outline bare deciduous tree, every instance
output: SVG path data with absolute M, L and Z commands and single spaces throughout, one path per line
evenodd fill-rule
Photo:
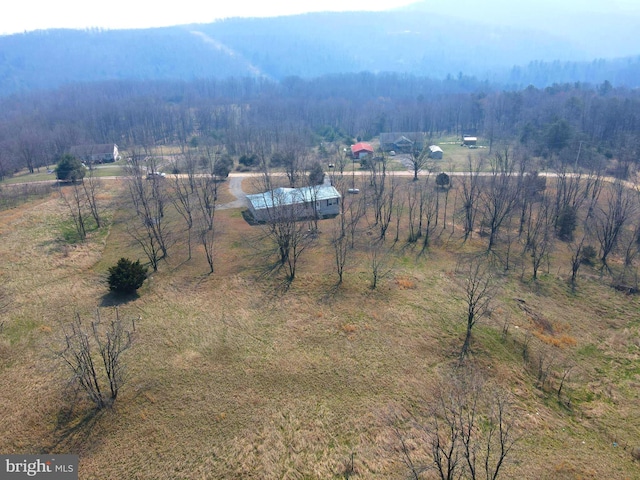
M 82 186 L 86 197 L 87 205 L 92 216 L 96 223 L 97 228 L 101 228 L 102 224 L 102 219 L 100 210 L 100 206 L 98 202 L 98 192 L 102 182 L 95 175 L 95 169 L 90 169 L 82 181 Z
M 344 209 L 342 214 L 347 216 L 346 228 L 349 234 L 350 240 L 350 247 L 355 249 L 355 240 L 359 225 L 366 212 L 366 200 L 364 196 L 358 196 L 356 197 L 351 197 L 346 203 L 346 212 Z M 344 201 L 344 194 L 343 199 Z
M 82 191 L 78 182 L 73 182 L 71 186 L 67 187 L 61 187 L 59 191 L 60 197 L 69 210 L 75 229 L 77 236 L 80 241 L 84 241 L 87 235 L 86 228 L 87 213 L 86 210 L 86 197 Z
M 474 164 L 470 155 L 468 158 L 468 176 L 463 176 L 462 181 L 463 211 L 464 217 L 464 239 L 465 241 L 471 237 L 473 232 L 478 206 L 478 198 L 480 194 L 479 175 L 483 161 L 481 159 Z
M 576 282 L 577 275 L 580 267 L 583 262 L 583 258 L 584 244 L 586 238 L 584 234 L 579 241 L 574 241 L 568 244 L 568 246 L 571 255 L 570 259 L 571 271 L 570 283 L 572 290 L 575 290 Z
M 425 221 L 419 222 L 424 226 L 422 252 L 423 254 L 431 244 L 432 236 L 436 229 L 437 225 L 437 221 L 439 214 L 439 197 L 437 192 L 425 185 L 425 189 L 421 190 L 420 209 Z
M 495 245 L 500 228 L 511 213 L 518 199 L 518 194 L 514 177 L 515 161 L 511 158 L 507 149 L 496 154 L 492 162 L 492 174 L 489 179 L 489 184 L 481 195 L 483 212 L 483 224 L 489 228 L 489 241 L 487 250 L 491 251 Z
M 618 179 L 607 191 L 607 196 L 604 206 L 598 208 L 595 217 L 595 231 L 596 237 L 600 245 L 600 258 L 603 269 L 610 270 L 608 263 L 609 255 L 613 252 L 617 245 L 623 229 L 625 225 L 636 208 L 635 198 L 633 193 Z
M 65 346 L 59 355 L 71 370 L 73 374 L 73 381 L 78 383 L 98 409 L 111 406 L 116 399 L 125 379 L 125 365 L 122 358 L 122 354 L 131 347 L 135 330 L 135 321 L 131 321 L 131 330 L 128 330 L 116 309 L 115 318 L 104 323 L 98 309 L 94 319 L 88 323 L 84 323 L 78 313 L 70 326 L 65 328 Z
M 473 370 L 457 369 L 439 379 L 433 400 L 429 402 L 429 407 L 412 415 L 412 419 L 409 423 L 415 436 L 412 443 L 423 443 L 428 454 L 427 461 L 419 461 L 412 449 L 408 447 L 409 440 L 399 426 L 397 416 L 395 432 L 400 441 L 403 460 L 410 472 L 411 478 L 417 480 L 424 471 L 435 470 L 435 477 L 444 480 L 467 478 L 474 480 L 495 480 L 500 476 L 506 461 L 511 454 L 517 439 L 514 433 L 510 398 L 496 387 L 487 385 L 481 375 Z
M 195 179 L 195 188 L 194 192 L 197 199 L 198 213 L 196 219 L 198 226 L 198 232 L 200 243 L 203 247 L 206 259 L 209 266 L 209 273 L 213 273 L 214 269 L 214 244 L 216 231 L 215 226 L 215 213 L 217 201 L 217 179 L 210 173 Z
M 474 257 L 461 262 L 458 266 L 457 271 L 463 275 L 462 284 L 466 309 L 465 321 L 466 325 L 465 339 L 460 354 L 460 360 L 464 359 L 468 353 L 473 329 L 477 323 L 479 321 L 490 313 L 490 305 L 496 293 L 494 276 L 486 260 L 480 257 Z
M 407 241 L 409 243 L 415 243 L 419 236 L 420 232 L 417 227 L 416 222 L 418 219 L 418 215 L 420 211 L 418 208 L 421 195 L 420 189 L 424 188 L 423 183 L 416 183 L 408 187 L 407 200 L 408 229 L 409 231 Z
M 538 207 L 535 213 L 531 215 L 533 217 L 530 230 L 527 235 L 528 242 L 525 246 L 525 252 L 530 253 L 533 272 L 533 280 L 537 280 L 538 271 L 543 260 L 550 252 L 553 246 L 552 232 L 553 218 L 551 213 L 551 209 L 546 200 L 537 203 Z
M 391 223 L 392 217 L 394 210 L 394 199 L 397 204 L 396 194 L 397 188 L 397 184 L 392 176 L 390 184 L 384 191 L 380 197 L 376 197 L 379 208 L 379 215 L 377 215 L 377 220 L 376 224 L 379 229 L 379 239 L 384 242 L 388 229 Z
M 421 152 L 417 148 L 416 143 L 414 143 L 414 146 L 409 154 L 409 158 L 411 163 L 411 167 L 413 172 L 413 181 L 418 181 L 418 174 L 427 166 L 429 158 L 429 148 L 424 148 Z
M 343 274 L 347 263 L 349 251 L 349 242 L 346 230 L 346 216 L 343 214 L 337 217 L 337 222 L 333 224 L 332 240 L 332 244 L 334 252 L 334 256 L 336 267 L 336 271 L 338 275 L 338 285 L 342 284 L 343 280 Z
M 385 196 L 387 184 L 387 162 L 385 156 L 380 161 L 372 159 L 370 159 L 368 163 L 369 169 L 369 185 L 365 192 L 366 196 L 371 197 L 374 209 L 374 225 L 378 225 L 382 221 L 384 205 L 387 203 Z
M 192 243 L 191 239 L 194 222 L 194 216 L 195 176 L 192 180 L 189 174 L 186 179 L 179 176 L 175 175 L 173 183 L 173 190 L 170 198 L 175 208 L 184 219 L 187 229 L 188 259 L 192 259 Z
M 278 268 L 286 268 L 288 281 L 294 280 L 297 269 L 298 261 L 304 251 L 314 243 L 315 234 L 309 231 L 305 217 L 305 209 L 302 204 L 291 202 L 286 192 L 277 189 L 268 191 L 263 193 L 266 217 L 263 229 L 266 237 L 270 239 L 274 248 L 272 253 L 276 255 Z
M 391 272 L 392 268 L 390 264 L 391 260 L 391 248 L 385 249 L 383 242 L 379 241 L 370 243 L 368 251 L 372 277 L 371 288 L 372 290 L 376 289 L 380 280 L 385 277 Z
M 143 249 L 154 271 L 157 271 L 160 259 L 167 256 L 170 229 L 164 216 L 164 209 L 167 202 L 163 177 L 156 175 L 149 176 L 147 172 L 155 172 L 155 165 L 152 159 L 145 164 L 145 158 L 142 152 L 133 152 L 129 164 L 127 182 L 131 201 L 134 207 L 138 222 L 128 226 L 128 232 Z

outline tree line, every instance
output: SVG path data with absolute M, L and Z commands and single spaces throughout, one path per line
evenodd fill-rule
M 383 132 L 425 132 L 428 138 L 461 137 L 464 133 L 477 135 L 492 148 L 495 143 L 519 143 L 547 162 L 546 167 L 573 160 L 579 167 L 590 168 L 597 163 L 608 163 L 612 174 L 625 178 L 637 160 L 640 102 L 637 91 L 615 87 L 608 82 L 593 86 L 579 83 L 555 85 L 542 89 L 531 86 L 523 90 L 505 91 L 494 85 L 462 76 L 441 80 L 397 74 L 360 73 L 325 76 L 312 79 L 289 77 L 279 82 L 263 79 L 241 78 L 200 80 L 189 82 L 149 82 L 119 81 L 69 86 L 53 91 L 18 95 L 3 99 L 0 104 L 0 179 L 25 168 L 33 172 L 58 161 L 73 145 L 117 143 L 122 150 L 140 147 L 182 144 L 201 141 L 222 146 L 231 156 L 254 155 L 260 137 L 277 144 L 294 133 L 306 147 L 339 141 L 347 145 L 358 139 L 371 139 Z

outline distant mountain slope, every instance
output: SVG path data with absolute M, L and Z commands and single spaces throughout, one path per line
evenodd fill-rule
M 539 34 L 543 33 L 568 42 L 586 54 L 589 59 L 631 56 L 640 54 L 640 37 L 637 32 L 640 21 L 640 3 L 635 0 L 582 0 L 575 2 L 552 0 L 539 0 L 524 2 L 514 2 L 510 0 L 457 0 L 453 3 L 449 0 L 423 0 L 398 10 L 418 14 L 428 14 L 447 15 L 458 20 L 469 21 L 490 26 L 508 25 L 514 29 L 536 30 Z M 554 59 L 569 60 L 576 60 L 576 58 L 565 58 L 559 53 Z M 537 36 L 530 39 L 537 42 Z
M 559 29 L 554 35 L 538 21 L 530 21 L 524 26 L 507 15 L 502 21 L 512 21 L 513 27 L 498 26 L 499 12 L 492 18 L 489 6 L 483 16 L 475 14 L 470 0 L 467 11 L 450 11 L 443 0 L 431 0 L 415 5 L 413 9 L 382 12 L 319 13 L 285 17 L 253 19 L 230 19 L 207 24 L 138 30 L 48 30 L 0 37 L 0 95 L 21 91 L 52 88 L 66 83 L 116 79 L 183 80 L 211 77 L 249 76 L 281 79 L 287 76 L 313 77 L 333 73 L 393 71 L 442 78 L 460 73 L 501 81 L 514 81 L 508 74 L 514 65 L 527 66 L 532 62 L 573 61 L 591 61 L 594 57 L 589 46 Z M 592 74 L 592 78 L 574 78 L 575 82 L 599 80 Z M 523 68 L 516 77 L 523 82 L 527 81 Z M 636 37 L 624 48 L 633 49 Z M 554 76 L 545 74 L 552 83 Z
M 109 31 L 50 30 L 0 37 L 0 92 L 28 89 L 47 88 L 71 82 L 116 79 L 191 79 L 197 77 L 214 76 L 222 71 L 226 75 L 247 75 L 245 62 L 213 47 L 183 28 L 163 28 L 161 29 Z
M 589 59 L 584 53 L 577 50 L 569 43 L 530 31 L 484 26 L 476 23 L 423 13 L 395 12 L 374 12 L 320 13 L 268 19 L 232 19 L 200 26 L 202 30 L 260 64 L 276 78 L 288 75 L 315 76 L 327 73 L 367 71 L 393 71 L 440 77 L 461 72 L 475 75 L 492 69 L 526 63 L 532 60 L 577 59 Z

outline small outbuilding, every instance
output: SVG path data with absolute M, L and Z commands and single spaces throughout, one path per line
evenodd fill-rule
M 358 159 L 365 158 L 369 156 L 373 156 L 374 152 L 373 147 L 368 143 L 364 142 L 360 142 L 351 146 L 351 151 L 353 159 Z
M 443 157 L 443 151 L 439 146 L 435 145 L 432 145 L 428 147 L 429 151 L 429 155 L 428 153 L 429 158 L 434 159 L 442 159 Z
M 330 185 L 324 184 L 315 186 L 296 188 L 279 188 L 266 192 L 246 196 L 249 207 L 255 221 L 262 222 L 271 222 L 283 217 L 298 220 L 309 218 L 320 218 L 334 216 L 340 214 L 340 200 L 341 196 L 337 189 Z
M 465 146 L 476 146 L 477 144 L 477 137 L 473 136 L 465 136 L 467 135 L 463 136 L 463 141 L 462 145 Z

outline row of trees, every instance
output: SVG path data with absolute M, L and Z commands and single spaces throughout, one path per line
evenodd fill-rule
M 469 162 L 469 173 L 459 177 L 442 174 L 435 176 L 429 173 L 412 182 L 388 172 L 385 159 L 370 163 L 369 174 L 358 177 L 360 194 L 356 196 L 348 193 L 352 180 L 348 175 L 335 174 L 333 181 L 342 193 L 342 213 L 335 221 L 331 241 L 334 250 L 338 283 L 342 282 L 345 270 L 353 251 L 363 247 L 373 253 L 372 264 L 380 264 L 380 253 L 399 245 L 420 244 L 419 252 L 425 254 L 436 240 L 459 238 L 464 242 L 484 238 L 485 251 L 507 271 L 519 267 L 524 275 L 525 267 L 529 263 L 532 278 L 536 281 L 543 265 L 549 267 L 554 254 L 559 258 L 570 255 L 570 283 L 574 287 L 579 267 L 598 258 L 601 274 L 612 275 L 615 283 L 636 285 L 636 259 L 640 245 L 638 225 L 634 217 L 640 207 L 640 199 L 632 184 L 621 180 L 605 181 L 601 170 L 580 174 L 562 168 L 549 177 L 537 175 L 526 155 L 505 149 L 488 158 Z M 297 244 L 305 238 L 296 216 L 290 212 L 273 211 L 269 224 L 275 245 Z M 372 265 L 373 285 L 378 281 L 377 268 Z M 486 161 L 489 165 L 487 171 L 481 164 Z
M 528 259 L 534 281 L 560 245 L 571 255 L 571 283 L 574 287 L 580 267 L 598 257 L 602 273 L 614 275 L 616 283 L 635 286 L 635 260 L 638 253 L 640 229 L 634 220 L 640 202 L 631 184 L 622 180 L 605 182 L 603 169 L 595 169 L 587 173 L 574 173 L 571 164 L 563 164 L 549 177 L 536 174 L 537 165 L 524 150 L 502 148 L 489 157 L 469 157 L 466 174 L 459 177 L 445 174 L 433 175 L 429 165 L 415 167 L 413 182 L 392 174 L 384 156 L 368 163 L 363 175 L 358 175 L 359 196 L 348 193 L 355 185 L 356 176 L 345 171 L 345 156 L 336 147 L 332 152 L 337 164 L 331 172 L 332 183 L 342 192 L 341 215 L 335 220 L 331 242 L 334 249 L 338 283 L 342 282 L 351 251 L 355 250 L 366 232 L 370 254 L 375 287 L 379 278 L 381 253 L 398 244 L 420 244 L 420 252 L 425 254 L 435 240 L 459 236 L 465 243 L 477 236 L 486 238 L 486 251 L 496 257 L 508 271 Z M 153 269 L 157 270 L 160 262 L 185 231 L 187 252 L 191 260 L 194 239 L 205 253 L 211 274 L 214 270 L 215 215 L 221 178 L 217 173 L 228 170 L 228 156 L 219 150 L 204 146 L 183 149 L 183 154 L 172 161 L 172 170 L 183 173 L 166 177 L 147 174 L 158 170 L 158 159 L 143 150 L 134 151 L 128 166 L 127 187 L 134 217 L 127 225 L 128 232 L 141 248 Z M 300 145 L 283 151 L 278 145 L 256 142 L 255 166 L 262 172 L 257 190 L 267 191 L 281 185 L 281 179 L 288 186 L 312 186 L 321 182 L 324 176 L 322 169 Z M 278 265 L 287 267 L 289 280 L 294 279 L 298 258 L 317 240 L 318 220 L 314 214 L 307 222 L 299 222 L 300 211 L 273 208 L 263 234 L 273 243 Z M 85 238 L 89 221 L 99 228 L 103 221 L 97 193 L 100 185 L 90 169 L 87 177 L 60 189 L 61 197 L 68 208 L 80 241 Z M 269 168 L 274 163 L 284 170 L 284 176 L 274 176 Z M 169 207 L 175 214 L 166 216 Z M 182 227 L 175 221 L 182 218 Z

